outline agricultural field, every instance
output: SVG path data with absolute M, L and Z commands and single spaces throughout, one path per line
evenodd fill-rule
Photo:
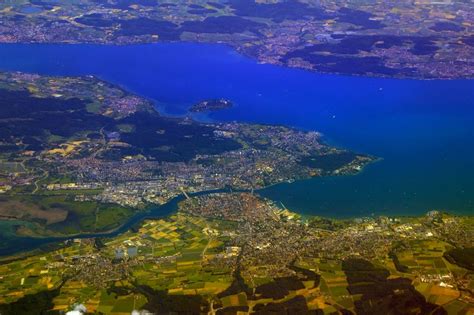
M 469 58 L 455 56 L 471 56 L 473 51 L 473 31 L 470 3 L 462 1 L 399 1 L 395 2 L 339 1 L 259 1 L 248 0 L 232 1 L 207 1 L 203 0 L 166 2 L 150 0 L 142 1 L 86 1 L 1 1 L 0 6 L 1 22 L 0 43 L 69 43 L 136 44 L 174 41 L 187 41 L 228 44 L 240 52 L 263 62 L 322 72 L 372 76 L 423 78 L 473 78 L 472 63 Z M 99 104 L 89 104 L 90 111 L 98 110 Z
M 90 312 L 101 312 L 107 314 L 128 314 L 135 310 L 149 310 L 159 313 L 190 311 L 197 314 L 221 314 L 234 313 L 266 314 L 270 312 L 297 314 L 327 314 L 355 312 L 359 314 L 374 314 L 380 310 L 387 313 L 392 306 L 405 315 L 418 309 L 425 313 L 442 314 L 471 314 L 473 309 L 473 284 L 470 255 L 472 248 L 454 248 L 449 241 L 432 236 L 445 228 L 444 224 L 456 225 L 461 230 L 467 220 L 439 213 L 417 218 L 407 217 L 390 221 L 385 217 L 361 220 L 324 220 L 320 218 L 303 218 L 264 199 L 247 193 L 215 193 L 188 198 L 179 203 L 177 212 L 165 217 L 145 220 L 122 234 L 108 237 L 65 240 L 52 248 L 19 254 L 0 261 L 0 312 L 15 314 L 22 305 L 40 305 L 44 310 L 69 311 L 79 304 Z M 234 205 L 241 205 L 242 217 L 235 217 Z M 380 240 L 375 250 L 366 243 L 373 239 Z M 43 202 L 59 201 L 57 196 L 44 197 Z M 314 246 L 321 246 L 315 251 L 307 251 Z M 395 241 L 390 231 L 398 233 Z
M 457 314 L 468 314 L 472 309 L 472 298 L 459 290 L 459 279 L 469 274 L 465 269 L 447 261 L 442 255 L 452 247 L 447 243 L 437 240 L 411 240 L 395 247 L 398 260 L 397 266 L 390 257 L 379 257 L 371 262 L 356 257 L 343 260 L 308 256 L 302 257 L 288 269 L 294 274 L 290 276 L 252 278 L 252 282 L 243 282 L 239 272 L 230 263 L 227 267 L 217 263 L 220 259 L 236 259 L 234 247 L 228 246 L 236 227 L 232 222 L 201 217 L 179 212 L 166 218 L 145 221 L 138 227 L 116 237 L 97 239 L 75 239 L 52 251 L 21 256 L 12 261 L 4 261 L 0 266 L 0 309 L 7 306 L 14 310 L 16 303 L 41 303 L 57 311 L 66 311 L 79 304 L 84 306 L 90 312 L 100 312 L 108 314 L 128 314 L 137 309 L 177 310 L 183 307 L 194 309 L 199 313 L 215 311 L 227 312 L 236 311 L 250 312 L 283 311 L 306 312 L 318 310 L 326 314 L 355 310 L 361 312 L 370 310 L 370 303 L 383 303 L 391 301 L 391 290 L 405 290 L 400 302 L 423 298 L 421 306 L 426 310 L 441 307 Z M 380 295 L 372 296 L 363 288 L 367 285 L 379 287 Z M 252 268 L 275 268 L 271 264 Z M 472 281 L 465 283 L 472 291 Z M 261 270 L 255 270 L 255 274 L 263 274 Z M 158 305 L 157 298 L 164 303 Z M 402 272 L 400 266 L 407 266 Z
M 418 291 L 423 294 L 426 300 L 434 304 L 443 306 L 456 314 L 466 312 L 470 307 L 469 295 L 463 294 L 466 290 L 474 290 L 474 284 L 470 279 L 467 271 L 463 268 L 451 263 L 444 257 L 444 253 L 453 247 L 445 242 L 435 240 L 433 241 L 413 241 L 408 243 L 409 247 L 397 253 L 401 265 L 409 267 L 407 272 L 413 279 L 413 284 Z M 466 277 L 467 281 L 466 286 L 460 292 L 459 282 Z

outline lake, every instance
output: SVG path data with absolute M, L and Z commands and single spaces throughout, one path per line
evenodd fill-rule
M 160 112 L 167 115 L 185 115 L 189 106 L 203 99 L 224 97 L 235 103 L 235 108 L 195 117 L 207 121 L 227 121 L 232 120 L 285 125 L 322 132 L 330 144 L 377 156 L 383 159 L 367 167 L 361 174 L 354 176 L 319 178 L 274 186 L 260 191 L 262 195 L 281 202 L 290 209 L 299 213 L 341 217 L 365 216 L 374 214 L 399 215 L 417 215 L 433 209 L 439 209 L 461 214 L 474 214 L 474 80 L 431 81 L 354 77 L 321 74 L 259 63 L 237 53 L 227 46 L 186 43 L 121 46 L 79 45 L 28 45 L 22 44 L 0 45 L 0 69 L 55 75 L 95 75 L 155 101 Z

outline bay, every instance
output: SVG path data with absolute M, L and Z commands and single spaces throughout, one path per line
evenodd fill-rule
M 334 145 L 377 156 L 383 159 L 355 176 L 320 178 L 273 186 L 259 192 L 264 196 L 281 202 L 291 210 L 305 214 L 341 217 L 376 215 L 417 215 L 433 209 L 439 209 L 461 214 L 474 214 L 474 80 L 414 80 L 356 77 L 322 74 L 259 63 L 238 53 L 226 46 L 189 43 L 163 43 L 148 45 L 121 46 L 105 45 L 64 45 L 10 44 L 0 45 L 0 70 L 34 72 L 50 75 L 95 75 L 155 101 L 160 112 L 167 115 L 186 115 L 188 106 L 205 99 L 223 97 L 232 101 L 236 106 L 227 110 L 195 117 L 207 121 L 237 121 L 286 125 L 303 129 L 321 131 L 326 141 Z

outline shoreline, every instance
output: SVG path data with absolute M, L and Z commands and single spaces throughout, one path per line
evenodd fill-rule
M 29 241 L 41 243 L 40 246 L 77 239 L 112 237 L 128 232 L 134 226 L 142 223 L 147 220 L 154 220 L 168 217 L 178 212 L 178 203 L 186 198 L 186 195 L 183 193 L 172 198 L 164 204 L 158 205 L 150 205 L 146 207 L 144 211 L 135 214 L 129 218 L 122 224 L 113 229 L 104 231 L 87 233 L 76 233 L 71 235 L 59 236 L 42 236 L 38 237 L 28 236 L 20 236 L 11 238 L 12 243 L 16 240 L 25 241 Z M 271 184 L 262 188 L 253 190 L 243 189 L 236 189 L 231 187 L 200 191 L 187 194 L 191 197 L 221 193 L 226 193 L 253 192 L 262 198 L 268 199 L 275 203 L 280 203 L 282 202 L 265 197 L 260 194 L 261 191 L 277 185 L 289 183 L 289 181 Z M 1 257 L 5 257 L 19 253 L 31 251 L 31 248 L 26 248 L 16 251 L 7 247 L 7 249 L 0 249 L 0 264 L 1 262 Z M 361 170 L 354 174 L 348 174 L 321 176 L 316 178 L 350 176 L 355 176 L 361 173 L 367 166 L 380 160 L 376 159 L 365 165 Z M 154 212 L 169 207 L 173 207 L 170 211 L 160 214 Z M 288 209 L 287 210 L 303 217 L 307 217 L 312 216 Z M 296 179 L 290 182 L 310 180 L 316 177 L 303 179 Z M 327 218 L 338 220 L 342 218 L 326 216 Z M 356 219 L 356 216 L 351 219 Z M 313 217 L 319 217 L 315 215 Z
M 97 79 L 117 86 L 129 94 L 132 93 L 142 97 L 147 100 L 152 102 L 152 107 L 160 113 L 158 108 L 160 104 L 155 103 L 153 98 L 149 97 L 143 96 L 143 93 L 138 93 L 132 89 L 128 88 L 126 85 L 120 84 L 113 80 L 110 80 L 100 75 L 93 75 L 93 77 Z M 121 225 L 111 230 L 95 233 L 89 233 L 83 237 L 90 237 L 94 235 L 113 233 L 116 231 L 121 229 L 123 225 Z M 161 43 L 143 44 L 143 46 L 150 45 L 188 45 L 187 43 L 177 42 L 167 44 L 162 42 Z M 53 242 L 57 240 L 70 239 L 82 234 L 83 233 L 79 233 L 71 236 L 57 237 Z M 277 123 L 264 122 L 259 124 L 266 125 L 272 125 L 291 126 L 291 124 Z M 276 183 L 268 186 L 261 190 L 267 189 L 274 186 L 285 184 L 285 182 L 280 183 Z M 207 44 L 191 42 L 194 45 L 204 45 L 215 46 L 220 44 Z M 219 119 L 214 119 L 217 120 L 211 123 L 224 123 L 226 122 Z M 307 130 L 306 128 L 296 127 L 289 127 L 301 130 Z M 355 218 L 360 217 L 360 215 L 350 215 L 349 218 Z M 361 172 L 356 173 L 359 175 L 365 172 L 366 168 L 364 167 Z M 168 113 L 163 113 L 163 116 L 174 117 Z M 40 43 L 32 45 L 57 45 L 55 44 L 43 44 Z M 89 44 L 92 46 L 103 46 L 100 44 Z M 54 75 L 52 76 L 63 77 L 68 75 Z M 12 43 L 12 45 L 28 45 L 24 44 Z M 18 71 L 25 73 L 30 73 L 32 72 L 26 71 Z M 324 136 L 324 140 L 331 139 L 328 137 Z M 320 76 L 326 76 L 327 74 L 317 74 Z M 87 76 L 86 74 L 75 77 L 82 77 Z M 240 56 L 244 56 L 239 53 L 240 52 L 235 52 Z M 331 75 L 335 77 L 341 77 L 338 75 Z M 183 117 L 185 115 L 176 115 L 179 117 Z M 231 46 L 232 52 L 236 51 L 232 47 Z M 252 58 L 252 63 L 257 63 Z M 283 67 L 277 65 L 277 67 L 287 68 L 289 67 Z M 328 141 L 323 141 L 324 143 L 328 144 Z M 337 147 L 341 147 L 341 145 L 336 145 Z M 131 46 L 138 46 L 136 45 L 128 45 Z M 80 45 L 86 45 L 84 44 L 77 44 Z M 203 123 L 199 120 L 196 121 Z M 13 72 L 12 70 L 7 72 Z M 376 79 L 375 77 L 370 79 Z M 415 81 L 411 79 L 407 80 Z M 245 122 L 250 124 L 251 122 Z M 346 145 L 344 148 L 348 148 Z M 327 179 L 327 176 L 323 177 Z M 47 239 L 49 237 L 43 237 Z M 240 119 L 237 121 L 242 121 Z M 209 122 L 204 122 L 205 124 Z M 328 216 L 324 216 L 327 217 L 332 217 Z M 270 66 L 274 66 L 273 64 Z
M 179 213 L 178 204 L 187 197 L 183 194 L 179 194 L 171 199 L 167 202 L 161 205 L 150 206 L 147 210 L 138 213 L 129 218 L 125 223 L 115 228 L 110 230 L 92 233 L 78 233 L 66 236 L 38 237 L 24 237 L 12 238 L 13 243 L 16 240 L 38 242 L 32 246 L 16 250 L 0 249 L 0 265 L 10 261 L 7 257 L 14 256 L 10 259 L 15 260 L 35 254 L 35 250 L 42 252 L 44 250 L 35 246 L 62 246 L 57 243 L 69 241 L 76 239 L 99 238 L 109 238 L 117 236 L 127 232 L 136 225 L 140 225 L 149 220 L 156 220 L 162 218 L 168 218 L 173 215 Z M 287 208 L 281 201 L 272 199 L 260 194 L 261 191 L 274 186 L 288 184 L 292 184 L 287 182 L 279 182 L 254 191 L 259 197 L 269 200 L 273 202 L 283 209 L 300 216 L 302 220 L 307 220 L 313 218 L 323 218 L 333 220 L 351 221 L 361 219 L 385 217 L 406 218 L 418 218 L 427 214 L 430 210 L 422 214 L 394 214 L 390 215 L 383 213 L 379 214 L 373 213 L 370 215 L 361 215 L 339 216 L 321 215 L 302 213 Z M 191 197 L 224 193 L 236 193 L 251 192 L 251 190 L 241 189 L 234 189 L 230 187 L 190 193 L 186 193 Z M 309 181 L 320 178 L 348 176 L 356 176 L 362 173 L 368 165 L 366 165 L 359 173 L 346 175 L 328 176 L 295 180 L 295 182 Z M 454 217 L 472 217 L 474 214 L 452 212 L 441 210 L 440 211 Z M 161 214 L 152 212 L 169 206 L 174 206 L 169 212 Z M 380 159 L 368 164 L 369 166 Z
M 78 42 L 74 41 L 52 42 L 0 42 L 0 46 L 4 45 L 62 45 L 71 46 L 75 45 L 94 46 L 104 46 L 127 47 L 143 46 L 164 45 L 177 44 L 190 45 L 188 44 L 199 45 L 222 46 L 228 48 L 239 55 L 261 65 L 268 65 L 301 71 L 316 74 L 322 75 L 343 77 L 352 78 L 367 78 L 371 79 L 398 80 L 429 81 L 452 81 L 461 80 L 474 81 L 474 76 L 468 77 L 458 77 L 448 78 L 442 77 L 436 78 L 393 76 L 378 74 L 364 75 L 364 74 L 332 72 L 326 72 L 315 69 L 310 69 L 302 67 L 291 66 L 280 63 L 265 62 L 254 56 L 239 49 L 227 43 L 221 42 L 191 41 L 187 40 L 171 41 L 167 40 L 163 40 L 158 42 L 147 42 L 125 43 L 101 42 Z
M 147 219 L 154 219 L 158 217 L 166 217 L 176 212 L 174 205 L 183 199 L 187 195 L 183 194 L 179 194 L 161 205 L 148 205 L 144 211 L 136 213 L 130 217 L 122 224 L 109 230 L 88 233 L 80 232 L 68 235 L 52 235 L 48 236 L 44 235 L 36 237 L 31 235 L 15 235 L 7 243 L 18 241 L 27 243 L 34 242 L 36 246 L 40 246 L 54 243 L 63 242 L 74 239 L 94 238 L 101 237 L 112 237 L 126 232 L 135 225 Z M 137 95 L 144 98 L 149 106 L 147 110 L 151 111 L 163 117 L 176 118 L 172 116 L 161 115 L 156 106 L 158 101 L 142 95 L 123 85 L 97 75 L 86 74 L 77 76 L 61 75 L 46 75 L 53 78 L 73 77 L 88 80 L 96 80 L 106 85 L 115 86 L 126 95 Z M 372 160 L 362 165 L 364 166 L 359 170 L 351 168 L 348 172 L 335 175 L 323 175 L 317 177 L 340 176 L 351 176 L 359 174 L 366 166 L 380 160 L 370 155 L 366 156 Z M 31 245 L 26 244 L 24 247 L 17 250 L 8 245 L 5 250 L 0 249 L 0 257 L 10 255 L 25 250 L 27 251 L 31 249 Z M 221 188 L 201 191 L 193 193 L 189 193 L 190 196 L 196 196 L 224 192 L 229 188 Z M 280 124 L 258 123 L 255 125 L 283 126 L 295 130 L 302 130 L 301 128 Z M 11 71 L 5 71 L 1 70 L 0 72 L 9 73 L 44 75 L 37 72 Z M 262 190 L 267 189 L 273 186 L 287 182 L 277 182 L 255 190 L 257 194 Z M 251 191 L 243 189 L 234 189 L 231 187 L 230 192 L 236 192 Z M 298 181 L 311 178 L 296 178 L 290 181 Z M 156 215 L 161 209 L 165 209 L 165 214 Z M 195 120 L 197 123 L 205 125 L 210 123 Z M 217 121 L 210 124 L 221 124 L 226 123 L 221 121 Z M 326 141 L 321 140 L 321 144 L 328 145 Z M 248 122 L 238 122 L 242 124 L 251 124 Z M 174 207 L 168 211 L 166 207 Z M 18 220 L 21 222 L 27 222 L 29 221 Z M 176 117 L 187 117 L 180 115 Z

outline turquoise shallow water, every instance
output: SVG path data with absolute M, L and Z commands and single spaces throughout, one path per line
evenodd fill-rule
M 167 114 L 182 115 L 191 104 L 203 99 L 221 97 L 230 99 L 236 104 L 234 108 L 199 118 L 219 121 L 232 120 L 280 124 L 321 131 L 330 143 L 383 158 L 356 176 L 315 179 L 270 187 L 261 193 L 300 213 L 342 217 L 378 214 L 420 214 L 432 209 L 440 209 L 467 214 L 474 213 L 474 80 L 432 81 L 404 80 L 326 75 L 258 63 L 236 53 L 226 46 L 180 43 L 128 46 L 59 45 L 0 45 L 0 69 L 36 72 L 53 75 L 75 75 L 94 74 L 156 101 L 159 109 Z

